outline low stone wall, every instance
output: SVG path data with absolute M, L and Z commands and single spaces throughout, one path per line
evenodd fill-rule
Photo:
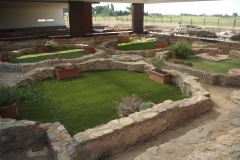
M 106 52 L 101 50 L 96 49 L 96 53 L 94 54 L 90 54 L 79 58 L 73 59 L 61 59 L 45 60 L 40 62 L 34 63 L 21 63 L 17 64 L 9 63 L 0 62 L 0 71 L 3 72 L 27 72 L 37 68 L 46 67 L 53 67 L 59 64 L 64 63 L 74 63 L 74 64 L 86 61 L 90 59 L 101 58 L 106 58 Z
M 96 59 L 90 59 L 90 60 L 79 63 L 76 63 L 76 65 L 80 67 L 80 72 L 86 71 L 97 70 L 127 70 L 139 72 L 146 72 L 153 66 L 143 61 L 133 62 L 125 62 L 117 61 L 111 58 L 109 59 L 100 58 Z M 45 79 L 50 77 L 54 77 L 55 75 L 55 69 L 52 67 L 40 67 L 42 68 L 37 68 L 30 71 L 26 73 L 23 79 L 18 79 L 17 84 L 19 85 L 23 85 L 28 83 L 37 81 Z
M 53 151 L 53 155 L 56 160 L 73 160 L 80 159 L 82 158 L 78 157 L 77 150 L 75 143 L 73 142 L 73 138 L 70 136 L 65 128 L 61 123 L 57 122 L 56 122 L 48 125 L 48 130 L 46 131 L 47 135 L 47 140 L 49 148 Z
M 179 71 L 185 73 L 187 73 L 196 77 L 198 77 L 200 82 L 209 84 L 214 85 L 218 85 L 216 84 L 223 85 L 227 85 L 240 86 L 240 74 L 226 74 L 216 73 L 208 71 L 201 70 L 193 67 L 188 67 L 176 64 L 168 63 L 167 62 L 164 68 L 167 69 L 171 69 Z
M 240 51 L 232 50 L 231 50 L 229 54 L 232 58 L 233 57 L 240 58 Z
M 6 152 L 13 151 L 19 149 L 28 147 L 37 148 L 42 147 L 47 144 L 46 137 L 46 130 L 47 130 L 46 126 L 38 122 L 25 120 L 17 121 L 14 119 L 1 119 L 0 117 L 0 151 L 2 152 Z

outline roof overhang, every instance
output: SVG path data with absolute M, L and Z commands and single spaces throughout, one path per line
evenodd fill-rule
M 92 2 L 90 3 L 99 2 L 104 2 L 121 3 L 143 3 L 147 4 L 156 3 L 166 3 L 183 2 L 189 2 L 206 1 L 214 1 L 212 0 L 84 0 L 84 2 Z M 0 0 L 0 2 L 66 2 L 71 1 L 69 0 Z M 72 1 L 79 1 L 81 0 L 70 0 Z

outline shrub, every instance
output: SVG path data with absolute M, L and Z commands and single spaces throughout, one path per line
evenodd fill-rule
M 116 107 L 118 111 L 119 116 L 122 117 L 126 117 L 135 112 L 138 112 L 140 110 L 141 100 L 137 95 L 132 95 L 134 96 L 126 96 L 122 98 L 122 102 L 116 102 Z
M 180 58 L 186 57 L 190 55 L 188 54 L 190 54 L 192 50 L 192 46 L 189 44 L 188 43 L 186 40 L 182 39 L 181 39 L 176 42 L 176 43 L 169 46 L 168 49 L 169 50 L 178 54 Z
M 240 34 L 235 34 L 237 35 L 232 35 L 230 38 L 230 40 L 235 41 L 240 41 Z
M 142 102 L 140 106 L 140 110 L 146 110 L 147 108 L 151 108 L 150 102 Z
M 156 67 L 157 70 L 159 70 L 164 66 L 165 62 L 165 60 L 161 58 L 161 57 L 156 55 L 152 60 L 151 58 L 151 63 L 152 63 L 154 67 Z
M 57 41 L 54 40 L 54 39 L 50 39 L 46 41 L 44 45 L 45 45 L 45 48 L 49 51 L 56 47 L 58 45 Z
M 1 85 L 0 88 L 0 106 L 3 106 L 12 105 L 13 103 L 22 101 L 26 99 L 26 90 L 20 88 L 7 86 Z
M 171 44 L 171 39 L 169 35 L 159 35 L 157 38 L 156 42 L 160 44 L 163 43 L 165 43 L 168 42 L 166 43 Z

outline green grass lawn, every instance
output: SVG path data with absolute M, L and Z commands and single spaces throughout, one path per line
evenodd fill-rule
M 227 60 L 218 62 L 214 62 L 200 59 L 201 58 L 195 58 L 194 55 L 192 55 L 188 57 L 183 59 L 179 59 L 184 61 L 191 62 L 193 65 L 193 67 L 197 67 L 196 68 L 208 71 L 210 71 L 218 73 L 227 73 L 229 69 L 236 68 L 240 68 L 240 59 L 231 57 L 231 60 Z M 167 60 L 169 61 L 167 62 L 172 62 L 176 60 L 171 58 Z
M 119 50 L 127 51 L 136 50 L 147 50 L 154 49 L 154 44 L 157 42 L 155 41 L 131 41 L 127 43 L 120 43 L 118 44 Z
M 82 49 L 69 49 L 67 50 L 63 50 L 51 52 L 43 53 L 36 53 L 28 54 L 18 57 L 11 58 L 10 61 L 12 63 L 32 63 L 41 61 L 45 60 L 49 57 L 53 56 L 56 57 L 61 56 L 65 56 L 69 58 L 70 59 L 78 58 L 88 54 Z
M 111 120 L 119 118 L 116 109 L 113 105 L 116 101 L 121 101 L 122 97 L 135 94 L 142 98 L 142 100 L 146 102 L 150 101 L 156 104 L 168 99 L 174 100 L 179 100 L 183 98 L 180 89 L 174 84 L 162 84 L 154 81 L 149 78 L 147 73 L 143 73 L 117 70 L 113 70 L 109 71 L 92 71 L 81 73 L 79 77 L 61 80 L 53 79 L 49 79 L 35 83 L 30 85 L 31 97 L 30 102 L 23 102 L 18 105 L 19 113 L 18 120 L 24 119 L 40 121 L 42 123 L 61 121 L 68 130 L 71 135 L 72 135 L 108 122 Z

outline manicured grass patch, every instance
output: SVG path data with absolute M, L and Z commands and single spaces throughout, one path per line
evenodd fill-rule
M 33 98 L 29 100 L 32 103 L 26 103 L 26 102 L 19 104 L 19 115 L 17 119 L 37 120 L 43 123 L 58 121 L 61 121 L 71 134 L 72 135 L 90 128 L 92 128 L 118 118 L 117 110 L 112 105 L 117 101 L 121 101 L 122 97 L 135 94 L 142 98 L 145 102 L 150 101 L 154 103 L 160 103 L 167 99 L 176 100 L 182 99 L 181 90 L 174 84 L 162 84 L 149 79 L 148 74 L 128 71 L 114 70 L 109 71 L 94 71 L 81 73 L 79 77 L 61 80 L 54 79 L 50 79 L 31 84 L 31 88 L 40 88 L 35 90 L 42 93 L 43 96 L 32 94 Z M 59 114 L 60 119 L 57 118 Z
M 240 59 L 231 57 L 231 60 L 227 60 L 218 62 L 214 62 L 200 59 L 201 58 L 195 58 L 194 55 L 192 55 L 188 57 L 180 60 L 191 62 L 193 65 L 193 67 L 197 67 L 196 68 L 208 71 L 210 71 L 218 73 L 227 73 L 229 69 L 235 68 L 239 68 L 240 64 Z M 171 58 L 166 61 L 171 62 L 172 62 L 176 60 Z
M 45 60 L 49 57 L 53 56 L 56 57 L 61 56 L 65 56 L 70 59 L 78 58 L 84 55 L 87 55 L 87 53 L 82 50 L 84 49 L 72 49 L 68 50 L 64 50 L 51 52 L 43 53 L 35 53 L 24 55 L 19 57 L 15 57 L 10 59 L 10 62 L 15 63 L 32 63 L 41 61 Z
M 154 49 L 154 44 L 157 42 L 155 41 L 131 41 L 127 43 L 120 43 L 118 44 L 119 50 L 127 51 L 134 50 L 147 50 Z

